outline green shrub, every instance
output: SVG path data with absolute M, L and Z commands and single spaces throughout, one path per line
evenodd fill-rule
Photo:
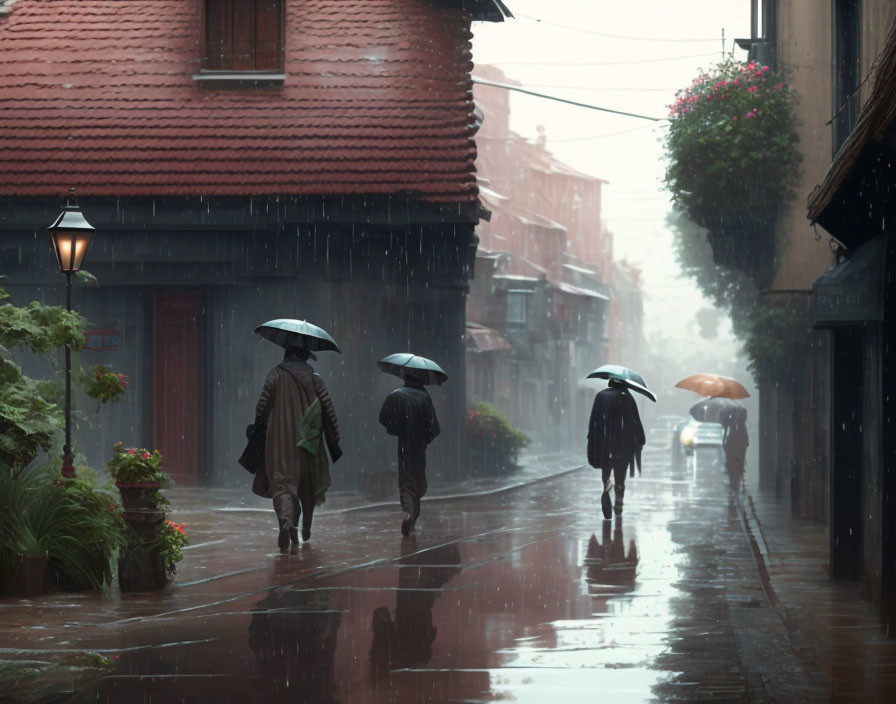
M 506 417 L 489 404 L 481 402 L 474 404 L 468 412 L 467 432 L 471 472 L 475 474 L 505 474 L 517 470 L 518 453 L 531 442 L 526 434 L 512 426 Z
M 15 479 L 10 474 L 0 478 L 0 592 L 9 588 L 20 555 L 43 554 L 47 557 L 50 574 L 54 572 L 58 586 L 73 589 L 98 589 L 112 581 L 111 564 L 117 550 L 124 545 L 127 530 L 116 497 L 107 491 L 96 487 L 93 474 L 81 467 L 75 479 L 63 479 L 47 468 L 23 470 Z

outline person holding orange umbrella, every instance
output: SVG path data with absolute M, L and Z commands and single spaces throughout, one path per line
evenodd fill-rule
M 732 490 L 738 492 L 745 470 L 745 454 L 750 441 L 746 427 L 747 411 L 734 400 L 751 396 L 741 384 L 733 379 L 716 374 L 700 373 L 682 379 L 674 386 L 692 391 L 709 398 L 691 409 L 691 415 L 701 421 L 707 421 L 711 418 L 723 426 L 723 447 Z

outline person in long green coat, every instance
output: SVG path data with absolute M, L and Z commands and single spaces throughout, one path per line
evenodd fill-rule
M 334 463 L 340 456 L 338 421 L 324 381 L 308 363 L 311 353 L 299 347 L 287 347 L 283 361 L 268 374 L 256 408 L 255 424 L 266 424 L 264 471 L 256 472 L 253 487 L 254 493 L 273 500 L 273 505 L 278 521 L 278 546 L 282 552 L 298 546 L 298 522 L 301 515 L 303 541 L 310 541 L 314 507 L 324 501 L 326 491 L 330 484 L 327 449 Z

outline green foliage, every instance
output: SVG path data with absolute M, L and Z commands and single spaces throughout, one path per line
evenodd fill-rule
M 125 392 L 128 382 L 126 375 L 114 372 L 104 365 L 98 365 L 81 370 L 79 377 L 79 385 L 87 395 L 103 403 L 111 401 L 118 401 Z
M 785 81 L 766 66 L 729 60 L 698 76 L 689 87 L 678 92 L 676 103 L 670 106 L 671 121 L 666 138 L 667 169 L 666 184 L 676 204 L 692 221 L 709 230 L 717 262 L 746 271 L 759 278 L 764 275 L 758 268 L 771 258 L 772 228 L 785 203 L 793 198 L 800 158 L 794 111 L 795 96 Z
M 470 455 L 471 472 L 482 474 L 506 474 L 518 468 L 517 462 L 519 452 L 531 442 L 526 434 L 512 426 L 506 417 L 489 404 L 481 402 L 474 404 L 468 412 L 467 433 Z
M 36 380 L 24 375 L 21 369 L 11 358 L 9 350 L 15 347 L 25 347 L 38 354 L 47 355 L 52 361 L 52 353 L 68 344 L 75 350 L 80 350 L 85 342 L 83 331 L 87 323 L 78 313 L 66 311 L 63 307 L 45 305 L 33 301 L 24 307 L 6 303 L 0 306 L 0 473 L 18 473 L 35 459 L 40 451 L 50 451 L 58 434 L 64 427 L 62 384 L 57 379 Z M 114 383 L 118 384 L 118 396 L 123 391 L 126 380 L 104 368 L 102 378 L 96 376 L 97 386 L 86 389 L 87 393 L 102 402 L 117 398 L 113 388 Z M 0 301 L 9 297 L 6 291 L 0 286 Z M 85 375 L 76 375 L 76 381 Z
M 0 344 L 7 348 L 26 346 L 36 353 L 46 353 L 69 344 L 73 349 L 80 350 L 85 343 L 84 329 L 88 322 L 75 311 L 66 311 L 64 307 L 44 305 L 36 301 L 32 301 L 26 306 L 22 307 L 7 303 L 0 306 Z M 0 287 L 0 300 L 4 300 L 10 296 Z
M 707 241 L 705 229 L 695 224 L 681 210 L 674 210 L 667 218 L 666 222 L 673 234 L 673 246 L 678 264 L 683 274 L 693 279 L 700 290 L 716 307 L 730 314 L 734 331 L 739 338 L 744 339 L 753 309 L 756 304 L 758 292 L 750 277 L 742 271 L 719 265 L 714 261 L 711 247 Z
M 114 481 L 122 483 L 133 483 L 156 482 L 162 489 L 170 485 L 170 480 L 166 473 L 161 469 L 162 457 L 161 453 L 157 450 L 150 451 L 145 448 L 127 448 L 121 441 L 113 445 L 114 457 L 108 462 L 107 466 Z
M 54 472 L 44 468 L 24 470 L 17 478 L 7 475 L 0 478 L 0 591 L 8 589 L 19 555 L 45 554 L 51 569 L 61 574 L 64 585 L 76 589 L 97 589 L 112 581 L 111 561 L 116 551 L 124 545 L 125 525 L 115 496 L 95 486 L 95 481 L 89 470 L 79 469 L 77 478 L 69 480 L 59 478 Z
M 806 342 L 811 336 L 811 325 L 806 311 L 784 302 L 765 299 L 761 299 L 754 308 L 746 330 L 745 351 L 750 360 L 749 368 L 755 379 L 761 384 L 771 384 L 789 378 L 795 373 L 800 356 L 805 353 Z
M 64 428 L 64 419 L 62 411 L 56 402 L 58 390 L 54 384 L 34 380 L 22 374 L 20 367 L 12 361 L 1 360 L 0 365 L 0 475 L 16 474 L 34 460 L 40 450 L 49 451 L 58 432 Z
M 188 543 L 184 523 L 178 524 L 166 519 L 159 527 L 154 541 L 148 545 L 149 549 L 158 549 L 164 562 L 168 575 L 173 577 L 176 572 L 176 564 L 184 558 L 182 550 Z

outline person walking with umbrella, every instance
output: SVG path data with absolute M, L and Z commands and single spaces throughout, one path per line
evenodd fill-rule
M 268 322 L 256 328 L 255 333 L 285 348 L 284 359 L 268 375 L 255 410 L 255 426 L 264 426 L 264 466 L 255 472 L 252 492 L 272 500 L 278 523 L 278 548 L 284 553 L 291 545 L 294 552 L 298 545 L 298 522 L 301 515 L 303 541 L 310 541 L 314 506 L 323 503 L 330 480 L 325 445 L 334 463 L 341 457 L 337 418 L 324 381 L 307 362 L 314 358 L 313 350 L 340 351 L 334 340 L 324 330 L 304 321 L 281 319 Z
M 379 422 L 385 427 L 388 434 L 398 437 L 398 483 L 400 503 L 405 515 L 401 525 L 402 535 L 409 536 L 420 513 L 420 501 L 428 488 L 425 474 L 426 460 L 426 448 L 440 433 L 439 424 L 431 398 L 425 388 L 426 384 L 440 384 L 447 380 L 447 374 L 434 361 L 409 353 L 397 353 L 380 360 L 378 364 L 383 371 L 403 378 L 406 384 L 387 395 L 379 415 Z
M 628 389 L 639 392 L 656 402 L 656 397 L 647 387 L 642 377 L 632 370 L 616 365 L 605 365 L 590 373 L 587 378 L 600 378 L 609 380 L 609 386 L 596 395 L 589 422 L 587 452 L 589 464 L 593 467 L 601 469 L 603 486 L 601 505 L 604 518 L 609 521 L 614 510 L 618 518 L 622 514 L 625 490 L 626 470 L 630 471 L 633 477 L 635 464 L 641 472 L 641 449 L 645 443 L 645 436 L 636 404 Z M 611 487 L 615 494 L 615 506 L 610 497 Z
M 737 493 L 743 478 L 745 469 L 745 456 L 749 441 L 746 425 L 747 410 L 734 399 L 744 399 L 750 396 L 745 387 L 739 382 L 731 378 L 711 373 L 698 373 L 685 378 L 676 383 L 676 387 L 692 391 L 707 398 L 690 408 L 691 415 L 700 422 L 719 422 L 723 428 L 723 447 L 732 490 Z

